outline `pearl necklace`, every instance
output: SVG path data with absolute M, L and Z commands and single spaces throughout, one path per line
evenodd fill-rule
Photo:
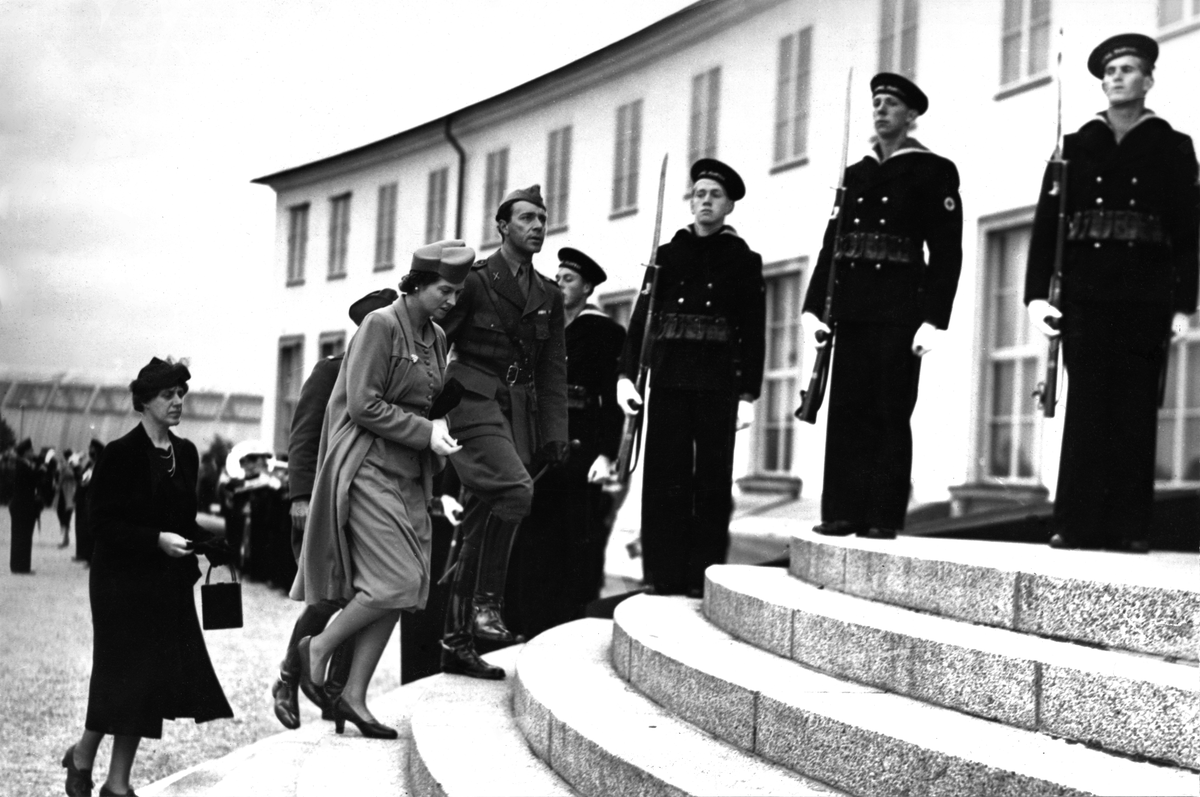
M 159 451 L 159 455 L 165 464 L 169 459 L 168 474 L 169 477 L 173 477 L 176 469 L 176 463 L 174 451 L 172 445 L 168 445 L 167 453 L 165 454 Z

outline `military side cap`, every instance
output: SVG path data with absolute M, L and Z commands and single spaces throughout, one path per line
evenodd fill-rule
M 584 281 L 590 284 L 594 287 L 606 281 L 607 277 L 603 269 L 591 258 L 584 253 L 574 248 L 564 247 L 558 251 L 558 257 L 560 261 L 560 266 L 576 271 Z
M 722 185 L 731 200 L 737 201 L 743 198 L 746 192 L 744 182 L 738 173 L 732 168 L 719 160 L 708 158 L 703 158 L 695 162 L 691 167 L 690 174 L 693 184 L 701 179 L 713 179 Z
M 545 210 L 546 206 L 541 194 L 540 184 L 535 184 L 525 188 L 515 189 L 504 198 L 497 210 L 497 221 L 502 216 L 505 209 L 518 201 L 525 201 L 530 203 Z
M 355 301 L 349 308 L 349 316 L 357 327 L 361 325 L 366 316 L 375 310 L 390 306 L 398 297 L 398 292 L 390 288 L 386 288 L 374 291 Z
M 475 259 L 475 250 L 466 246 L 463 240 L 451 239 L 428 244 L 414 251 L 410 271 L 435 273 L 450 283 L 459 283 L 464 282 Z
M 887 94 L 896 97 L 920 115 L 924 114 L 928 109 L 929 104 L 927 96 L 911 81 L 900 75 L 892 73 L 879 73 L 871 79 L 870 84 L 872 95 Z
M 1157 42 L 1149 36 L 1135 33 L 1126 33 L 1110 37 L 1095 48 L 1088 58 L 1087 66 L 1090 73 L 1097 78 L 1102 78 L 1107 63 L 1115 58 L 1128 55 L 1136 56 L 1145 60 L 1149 67 L 1153 67 L 1158 56 L 1159 48 Z

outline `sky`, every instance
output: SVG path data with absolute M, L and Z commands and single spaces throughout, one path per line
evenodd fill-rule
M 240 368 L 238 351 L 270 345 L 256 311 L 266 299 L 274 236 L 274 192 L 249 180 L 378 140 L 510 88 L 624 37 L 689 4 L 688 0 L 571 0 L 534 4 L 480 0 L 425 0 L 309 2 L 302 0 L 0 0 L 0 372 L 125 382 L 153 355 L 190 358 L 194 387 L 262 393 L 273 376 Z

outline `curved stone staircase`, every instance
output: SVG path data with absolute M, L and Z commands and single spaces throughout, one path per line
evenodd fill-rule
M 413 712 L 408 786 L 414 795 L 555 794 L 596 795 L 951 795 L 1200 794 L 1200 682 L 1195 625 L 1200 616 L 1200 560 L 1189 554 L 1132 555 L 1054 551 L 1042 546 L 903 538 L 892 542 L 801 535 L 793 538 L 789 570 L 740 566 L 711 567 L 704 601 L 639 595 L 619 605 L 613 621 L 584 620 L 547 631 L 517 651 L 508 681 L 487 683 L 445 675 L 436 677 Z

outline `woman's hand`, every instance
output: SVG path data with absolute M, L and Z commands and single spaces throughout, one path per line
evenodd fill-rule
M 170 557 L 175 558 L 179 558 L 191 553 L 189 546 L 189 541 L 184 537 L 176 533 L 163 531 L 159 533 L 158 540 L 158 545 L 161 550 Z
M 433 453 L 443 456 L 447 456 L 461 450 L 461 445 L 450 435 L 447 422 L 443 417 L 432 421 L 433 429 L 430 441 L 430 447 Z

